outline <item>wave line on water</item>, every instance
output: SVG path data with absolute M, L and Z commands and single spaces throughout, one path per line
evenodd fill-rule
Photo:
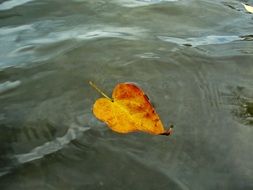
M 21 67 L 25 65 L 42 61 L 45 61 L 68 51 L 79 45 L 82 41 L 90 41 L 100 39 L 116 38 L 126 40 L 137 40 L 145 38 L 147 35 L 147 30 L 139 27 L 122 27 L 102 25 L 83 26 L 75 27 L 70 29 L 68 28 L 64 30 L 58 31 L 53 30 L 48 33 L 44 33 L 41 29 L 43 24 L 39 22 L 31 25 L 27 25 L 15 27 L 8 27 L 0 29 L 0 40 L 5 44 L 7 44 L 5 48 L 0 50 L 0 56 L 3 55 L 0 64 L 0 69 L 12 66 L 17 66 L 17 65 Z M 54 49 L 54 51 L 40 51 L 40 47 L 41 48 L 52 45 L 58 43 L 65 43 Z M 51 22 L 50 25 L 57 25 L 58 21 L 56 22 Z M 69 40 L 73 41 L 73 43 L 66 43 Z M 27 39 L 26 36 L 31 36 Z M 15 39 L 19 39 L 18 41 Z
M 4 27 L 0 28 L 0 35 L 3 35 L 1 36 L 6 38 L 6 35 L 9 35 L 14 33 L 18 33 L 24 31 L 31 31 L 33 29 L 32 26 L 33 25 L 19 25 L 21 26 L 11 27 Z
M 16 81 L 11 82 L 13 81 L 7 81 L 3 83 L 0 83 L 0 94 L 13 89 L 17 87 L 21 84 L 21 81 L 18 80 Z
M 163 41 L 168 42 L 174 43 L 180 45 L 190 46 L 195 47 L 205 45 L 222 44 L 230 43 L 235 41 L 242 40 L 242 38 L 238 36 L 234 35 L 228 36 L 221 36 L 211 35 L 209 36 L 198 37 L 192 38 L 178 38 L 174 37 L 158 36 L 159 39 Z
M 116 3 L 117 3 L 124 7 L 134 8 L 135 7 L 147 6 L 160 3 L 165 2 L 174 2 L 179 0 L 117 0 Z
M 35 0 L 8 0 L 10 1 L 6 1 L 0 4 L 0 10 L 8 10 L 24 4 Z
M 61 149 L 66 145 L 70 143 L 70 142 L 78 137 L 81 133 L 90 129 L 91 128 L 85 127 L 81 127 L 74 125 L 71 127 L 70 127 L 64 136 L 56 138 L 55 140 L 47 142 L 44 144 L 33 149 L 28 153 L 20 154 L 15 156 L 19 163 L 22 164 L 33 161 L 39 159 L 40 159 L 47 155 L 55 152 Z
M 130 40 L 134 40 L 138 38 L 136 37 L 142 37 L 144 33 L 146 30 L 136 27 L 123 27 L 103 26 L 97 26 L 92 28 L 94 29 L 92 30 L 90 29 L 85 27 L 75 28 L 71 30 L 62 31 L 58 32 L 53 32 L 49 33 L 46 37 L 38 38 L 30 41 L 30 43 L 41 44 L 55 43 L 58 42 L 72 39 L 81 40 L 88 40 L 100 38 L 120 38 Z

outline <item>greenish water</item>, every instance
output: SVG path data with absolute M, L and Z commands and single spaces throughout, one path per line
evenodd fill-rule
M 111 190 L 116 189 L 150 189 L 161 190 L 165 189 L 196 190 L 239 189 L 248 190 L 253 189 L 253 93 L 253 15 L 246 13 L 241 3 L 247 1 L 212 1 L 180 0 L 176 1 L 162 0 L 53 0 L 49 1 L 27 0 L 0 0 L 0 161 L 0 190 L 64 189 L 68 190 L 105 189 Z M 88 84 L 91 79 L 109 95 L 117 83 L 127 81 L 138 83 L 149 96 L 165 126 L 175 124 L 175 133 L 169 137 L 135 133 L 123 135 L 112 132 L 102 123 L 96 120 L 92 114 L 91 109 L 94 102 L 99 96 Z M 253 1 L 246 2 L 253 5 Z

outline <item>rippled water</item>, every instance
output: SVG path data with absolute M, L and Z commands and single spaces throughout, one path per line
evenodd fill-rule
M 0 11 L 0 170 L 0 190 L 33 189 L 110 189 L 153 189 L 157 190 L 168 189 L 196 190 L 211 189 L 253 189 L 253 15 L 245 12 L 242 2 L 253 5 L 253 1 L 217 0 L 213 1 L 179 0 L 53 0 L 49 1 L 27 0 L 0 0 Z M 109 95 L 117 83 L 127 81 L 138 83 L 149 96 L 166 127 L 172 122 L 175 126 L 175 133 L 169 137 L 136 133 L 124 135 L 114 133 L 93 117 L 91 110 L 92 105 L 99 96 L 88 84 L 89 80 L 93 81 Z

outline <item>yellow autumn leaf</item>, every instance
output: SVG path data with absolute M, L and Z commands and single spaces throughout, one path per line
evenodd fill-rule
M 93 108 L 93 112 L 96 117 L 107 124 L 109 128 L 116 132 L 121 133 L 126 133 L 138 131 L 146 132 L 146 133 L 158 135 L 160 134 L 165 135 L 170 135 L 172 131 L 172 128 L 166 131 L 159 117 L 154 108 L 151 104 L 148 98 L 145 94 L 139 87 L 132 83 L 121 83 L 117 85 L 114 89 L 112 94 L 112 98 L 110 98 L 101 91 L 97 86 L 90 82 L 90 85 L 100 92 L 105 98 L 100 98 L 94 103 Z
M 253 7 L 245 4 L 243 2 L 242 4 L 246 10 L 250 13 L 253 13 Z

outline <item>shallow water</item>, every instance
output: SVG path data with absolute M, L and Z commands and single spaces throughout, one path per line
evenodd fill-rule
M 224 189 L 253 189 L 253 63 L 253 15 L 246 13 L 240 1 L 133 0 L 60 0 L 43 1 L 33 0 L 0 0 L 0 11 L 0 179 L 0 190 L 28 189 L 111 189 L 179 189 L 183 190 Z M 118 82 L 130 81 L 139 84 L 149 96 L 165 126 L 175 124 L 175 133 L 169 137 L 136 133 L 124 135 L 114 133 L 93 117 L 91 110 L 92 105 L 99 96 L 87 83 L 92 80 L 109 94 Z

